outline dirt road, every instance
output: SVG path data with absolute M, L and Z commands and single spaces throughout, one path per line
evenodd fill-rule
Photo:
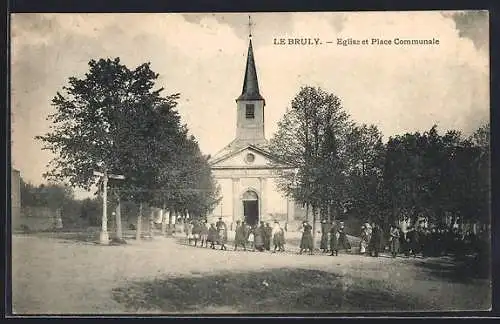
M 451 310 L 489 309 L 491 297 L 488 279 L 470 278 L 470 272 L 463 272 L 464 267 L 447 258 L 435 259 L 374 258 L 347 254 L 332 257 L 321 255 L 298 255 L 294 253 L 273 254 L 269 253 L 223 251 L 182 245 L 174 238 L 156 238 L 151 241 L 130 241 L 126 246 L 100 246 L 92 243 L 31 235 L 14 235 L 12 242 L 12 267 L 13 309 L 16 314 L 53 314 L 184 313 L 358 312 L 363 311 Z

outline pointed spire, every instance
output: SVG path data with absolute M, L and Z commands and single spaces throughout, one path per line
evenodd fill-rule
M 252 24 L 249 15 L 249 44 L 247 58 L 244 80 L 243 86 L 242 93 L 237 100 L 264 100 L 259 91 L 258 81 L 254 58 L 252 43 L 252 39 L 251 28 Z

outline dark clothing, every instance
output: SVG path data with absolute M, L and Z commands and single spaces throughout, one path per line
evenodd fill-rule
M 312 251 L 313 249 L 313 241 L 312 230 L 312 226 L 308 224 L 305 224 L 304 226 L 304 230 L 302 236 L 300 244 L 300 249 L 304 250 L 308 250 Z
M 201 224 L 200 227 L 200 234 L 203 235 L 208 235 L 209 228 L 208 227 L 206 224 Z
M 328 250 L 328 224 L 324 223 L 322 223 L 321 226 L 321 234 L 320 249 L 324 250 Z
M 390 234 L 390 249 L 393 256 L 395 256 L 399 253 L 400 245 L 400 233 L 398 229 L 391 229 Z
M 227 230 L 224 228 L 220 228 L 218 231 L 217 239 L 219 244 L 223 245 L 224 244 L 227 242 Z
M 271 247 L 272 229 L 272 227 L 266 225 L 264 228 L 263 235 L 264 233 L 264 241 L 265 249 L 269 251 Z
M 246 244 L 246 235 L 244 226 L 239 224 L 239 225 L 236 226 L 235 235 L 235 239 L 234 246 L 235 250 L 238 246 L 241 246 L 245 248 Z
M 217 231 L 215 227 L 210 227 L 208 231 L 208 236 L 207 241 L 214 243 L 217 241 Z
M 330 230 L 330 251 L 331 249 L 333 255 L 334 251 L 337 255 L 338 254 L 339 244 L 339 240 L 340 234 L 336 226 L 332 226 Z
M 222 221 L 218 221 L 216 224 L 217 234 L 217 242 L 222 245 L 224 245 L 227 241 L 227 228 L 226 224 Z
M 372 256 L 378 257 L 378 256 L 381 249 L 382 237 L 381 229 L 377 226 L 372 228 L 372 233 L 370 241 L 368 247 L 368 251 L 371 257 Z
M 405 252 L 407 253 L 404 253 L 408 256 L 412 253 L 415 257 L 420 251 L 421 253 L 420 248 L 419 237 L 418 232 L 415 230 L 409 230 L 407 234 L 407 248 Z
M 279 230 L 279 231 L 274 234 L 273 239 L 274 250 L 278 249 L 281 251 L 285 250 L 284 249 L 285 242 L 284 231 L 281 227 Z
M 202 231 L 201 224 L 199 222 L 195 222 L 193 225 L 192 232 L 193 235 L 197 234 L 197 235 L 201 234 L 201 229 Z
M 346 234 L 344 228 L 339 228 L 338 230 L 339 236 L 339 240 L 338 238 L 339 244 L 339 246 L 345 250 L 350 250 L 351 248 L 351 246 Z
M 254 241 L 255 249 L 257 249 L 259 251 L 263 251 L 265 247 L 264 246 L 264 231 L 263 227 L 256 227 L 254 230 Z

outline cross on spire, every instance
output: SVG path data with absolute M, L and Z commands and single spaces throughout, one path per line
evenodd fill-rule
M 249 34 L 249 38 L 252 38 L 252 28 L 253 24 L 251 20 L 251 16 L 249 14 L 248 18 L 249 20 L 248 22 Z

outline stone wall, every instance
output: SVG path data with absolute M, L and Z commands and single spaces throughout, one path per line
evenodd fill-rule
M 12 228 L 14 231 L 21 230 L 24 228 L 28 229 L 31 231 L 41 231 L 56 228 L 58 216 L 56 210 L 51 209 L 47 207 L 21 207 L 20 210 L 20 217 L 13 219 L 12 224 Z
M 13 169 L 11 169 L 11 222 L 13 226 L 18 224 L 21 217 L 21 204 L 20 181 L 20 171 Z

